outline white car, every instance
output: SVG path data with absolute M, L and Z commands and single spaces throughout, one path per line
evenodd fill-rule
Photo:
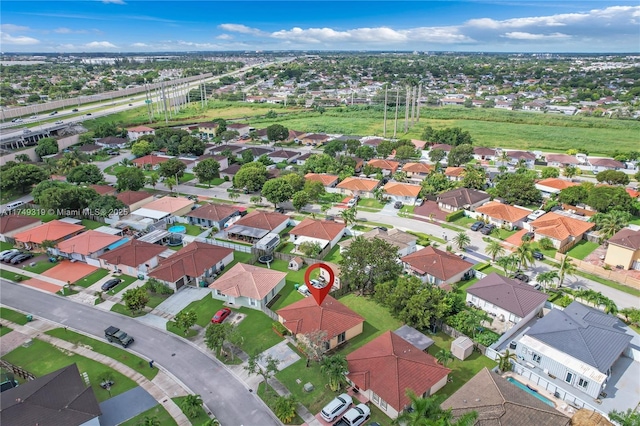
M 334 426 L 361 426 L 365 421 L 369 419 L 370 415 L 370 408 L 365 404 L 361 403 L 347 411 L 339 422 L 335 423 Z
M 334 420 L 347 410 L 352 404 L 352 397 L 345 393 L 343 393 L 335 398 L 324 407 L 321 412 L 321 416 L 325 421 L 330 422 Z
M 347 207 L 350 208 L 351 208 L 357 205 L 357 201 L 359 201 L 355 198 L 351 198 L 347 203 Z
M 63 124 L 63 121 L 59 121 L 61 120 L 57 121 L 53 124 Z

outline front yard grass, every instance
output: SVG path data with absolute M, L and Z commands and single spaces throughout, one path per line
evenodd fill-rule
M 306 359 L 303 354 L 301 359 L 283 370 L 277 373 L 275 377 L 284 384 L 287 388 L 296 398 L 304 406 L 314 415 L 320 411 L 329 401 L 339 394 L 330 390 L 328 386 L 328 377 L 320 371 L 320 364 L 316 362 L 310 362 L 309 367 L 306 367 Z M 306 392 L 303 387 L 305 383 L 310 383 L 314 386 L 314 390 L 310 392 Z
M 9 250 L 14 248 L 13 244 L 4 241 L 0 241 L 0 251 Z
M 3 327 L 0 327 L 0 337 L 5 336 L 3 335 L 10 333 L 8 332 L 14 331 L 9 327 L 5 326 L 1 326 Z
M 153 418 L 157 419 L 159 425 L 166 426 L 177 426 L 177 424 L 173 418 L 161 404 L 159 404 L 154 407 L 120 424 L 120 426 L 137 426 L 142 425 L 145 418 Z
M 197 301 L 191 302 L 183 311 L 187 311 L 191 310 L 195 312 L 197 316 L 196 324 L 202 327 L 206 327 L 209 323 L 211 319 L 217 311 L 223 307 L 223 301 L 215 299 L 209 295 L 208 295 Z
M 47 270 L 52 268 L 58 264 L 57 262 L 51 262 L 47 260 L 42 260 L 38 262 L 37 262 L 35 266 L 24 266 L 24 270 L 35 273 L 40 274 Z
M 87 230 L 92 230 L 98 228 L 102 226 L 106 226 L 106 224 L 91 220 L 87 219 L 82 219 L 81 224 L 87 228 Z
M 193 417 L 188 417 L 191 424 L 197 426 L 205 424 L 211 418 L 207 414 L 204 409 L 201 404 L 201 406 L 197 408 L 197 414 Z M 171 399 L 176 403 L 177 406 L 181 408 L 181 402 L 187 397 L 175 397 Z
M 109 295 L 114 295 L 120 292 L 137 280 L 137 279 L 138 278 L 127 275 L 123 275 L 123 274 L 117 277 L 123 281 L 107 292 L 105 292 Z
M 72 331 L 60 328 L 47 331 L 45 334 L 79 345 L 85 346 L 96 352 L 100 353 L 122 363 L 135 370 L 151 381 L 157 374 L 159 370 L 155 368 L 153 369 L 148 368 L 148 362 L 141 358 L 128 352 L 125 350 L 111 344 L 105 343 Z
M 238 331 L 243 337 L 243 342 L 238 346 L 249 355 L 259 353 L 281 342 L 283 338 L 276 334 L 272 329 L 273 320 L 261 311 L 243 307 L 234 310 L 240 313 L 246 314 L 246 316 L 237 326 Z
M 147 314 L 147 312 L 143 310 L 133 313 L 123 304 L 117 303 L 115 304 L 114 304 L 110 310 L 112 312 L 118 313 L 132 318 L 136 318 Z
M 74 363 L 76 363 L 81 374 L 86 371 L 98 402 L 101 402 L 134 388 L 138 385 L 132 380 L 118 372 L 100 363 L 76 354 L 70 354 L 50 344 L 34 338 L 31 345 L 27 347 L 21 346 L 4 356 L 5 360 L 21 367 L 37 376 L 42 376 Z M 107 372 L 112 374 L 114 384 L 109 392 L 100 387 L 100 376 Z
M 73 283 L 73 285 L 80 286 L 85 288 L 89 287 L 108 275 L 110 271 L 103 269 L 98 269 L 89 275 Z
M 257 394 L 272 411 L 275 412 L 275 407 L 278 396 L 273 389 L 269 388 L 268 391 L 265 391 L 265 383 L 261 382 L 258 386 Z M 300 416 L 296 414 L 291 422 L 284 424 L 300 425 L 304 423 L 304 420 Z
M 0 269 L 0 277 L 4 279 L 17 282 L 19 281 L 23 281 L 29 279 L 30 277 L 17 273 L 4 269 Z
M 25 314 L 4 307 L 0 307 L 0 318 L 7 320 L 20 325 L 24 325 L 28 322 Z
M 365 207 L 374 210 L 380 210 L 384 208 L 386 204 L 380 203 L 377 199 L 371 198 L 364 198 L 359 200 L 357 204 L 359 209 L 359 207 Z
M 451 222 L 452 223 L 465 228 L 470 228 L 471 225 L 477 221 L 478 220 L 468 217 L 464 216 L 464 217 L 459 218 Z
M 598 243 L 591 242 L 584 240 L 582 240 L 568 251 L 568 256 L 581 260 L 582 260 L 590 254 L 599 247 Z

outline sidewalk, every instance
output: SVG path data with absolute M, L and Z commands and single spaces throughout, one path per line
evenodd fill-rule
M 160 404 L 166 409 L 179 426 L 192 425 L 189 420 L 171 398 L 177 396 L 185 396 L 189 393 L 161 368 L 151 382 L 135 370 L 113 359 L 92 350 L 84 346 L 80 346 L 64 340 L 44 334 L 44 332 L 57 327 L 44 320 L 39 319 L 24 326 L 2 319 L 2 325 L 10 327 L 13 331 L 4 336 L 17 332 L 29 338 L 42 340 L 64 350 L 80 355 L 106 365 L 133 380 L 146 391 Z

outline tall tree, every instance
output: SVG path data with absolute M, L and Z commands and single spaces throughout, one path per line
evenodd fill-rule
M 610 170 L 600 171 L 596 176 L 596 180 L 599 182 L 603 182 L 607 183 L 611 185 L 627 185 L 630 181 L 629 175 L 622 171 Z
M 290 200 L 294 194 L 294 190 L 288 182 L 282 178 L 276 178 L 268 181 L 264 183 L 261 193 L 268 201 L 274 204 L 274 208 L 277 208 L 277 204 L 283 202 Z
M 318 181 L 306 180 L 304 186 L 304 191 L 307 192 L 311 200 L 316 201 L 320 198 L 320 196 L 325 194 L 326 191 L 322 182 Z
M 496 359 L 498 363 L 498 369 L 503 372 L 511 371 L 513 367 L 512 360 L 514 361 L 517 359 L 517 355 L 515 352 L 511 352 L 507 349 L 502 353 L 498 353 Z
M 600 232 L 601 238 L 606 241 L 623 228 L 628 225 L 632 217 L 630 213 L 626 211 L 613 210 L 607 213 L 598 213 L 591 218 L 591 221 L 595 223 L 597 228 Z
M 473 159 L 473 147 L 469 144 L 461 144 L 463 145 L 454 146 L 451 150 L 448 156 L 448 166 L 459 166 L 467 163 Z
M 558 272 L 559 280 L 558 286 L 561 287 L 564 283 L 565 277 L 568 275 L 574 275 L 577 271 L 577 269 L 569 256 L 565 255 L 562 259 L 560 263 Z
M 267 169 L 262 163 L 249 163 L 242 166 L 235 175 L 233 179 L 234 187 L 241 189 L 245 188 L 250 192 L 260 191 L 267 179 Z
M 185 336 L 187 335 L 189 330 L 196 324 L 197 320 L 197 313 L 193 310 L 185 310 L 187 309 L 181 311 L 174 317 L 174 321 L 177 327 L 183 331 Z
M 307 192 L 303 191 L 299 191 L 295 193 L 294 192 L 292 199 L 292 203 L 295 210 L 299 212 L 309 203 L 310 199 L 309 195 Z
M 269 126 L 268 125 L 267 129 L 267 136 L 269 141 L 273 142 L 278 141 L 282 141 L 288 139 L 289 135 L 289 130 L 285 126 L 278 124 L 273 124 Z
M 392 152 L 394 148 L 393 144 L 388 141 L 384 140 L 380 142 L 376 148 L 376 151 L 379 157 L 383 158 L 387 158 Z
M 471 242 L 469 235 L 464 231 L 458 233 L 454 236 L 453 241 L 456 245 L 459 250 L 464 250 Z
M 136 313 L 141 311 L 146 305 L 149 301 L 149 295 L 144 287 L 139 287 L 135 288 L 126 290 L 122 297 L 123 301 L 124 301 L 126 306 L 132 313 Z
M 192 394 L 188 394 L 190 395 L 185 396 L 181 402 L 180 407 L 184 414 L 189 418 L 193 418 L 197 416 L 200 408 L 202 407 L 203 401 L 200 395 Z
M 138 157 L 142 157 L 149 154 L 153 151 L 153 147 L 152 143 L 146 140 L 139 140 L 132 144 L 131 148 L 131 152 L 134 156 Z
M 495 262 L 496 257 L 502 256 L 506 251 L 501 242 L 492 239 L 487 245 L 485 249 L 486 253 L 491 256 L 492 260 L 492 262 Z
M 52 155 L 57 153 L 59 149 L 57 140 L 51 137 L 47 137 L 39 140 L 35 149 L 35 153 L 41 158 L 48 155 Z
M 517 247 L 514 253 L 518 260 L 518 265 L 520 269 L 527 269 L 533 262 L 533 250 L 530 243 L 526 242 Z
M 352 225 L 356 223 L 357 221 L 357 209 L 355 206 L 347 209 L 345 209 L 341 212 L 341 216 L 346 226 Z
M 193 171 L 200 182 L 202 183 L 206 182 L 210 188 L 211 179 L 212 180 L 215 178 L 219 177 L 220 164 L 214 158 L 208 158 L 204 160 L 199 162 L 193 169 Z
M 223 345 L 229 334 L 232 330 L 233 326 L 229 323 L 223 323 L 219 324 L 215 323 L 210 323 L 207 327 L 205 331 L 205 336 L 204 340 L 207 347 L 211 350 L 219 357 L 221 354 L 223 349 Z
M 100 169 L 96 165 L 92 164 L 86 164 L 84 165 L 80 165 L 71 169 L 67 175 L 67 181 L 72 183 L 81 184 L 97 184 L 104 181 L 104 176 Z
M 446 367 L 447 364 L 454 359 L 453 355 L 451 351 L 446 349 L 441 349 L 441 350 L 437 352 L 435 357 L 436 357 L 437 362 Z
M 411 410 L 406 410 L 401 413 L 393 423 L 397 425 L 412 426 L 472 426 L 479 415 L 474 410 L 465 414 L 454 421 L 451 409 L 445 410 L 441 408 L 442 397 L 435 396 L 425 397 L 417 396 L 411 389 L 407 389 L 406 393 L 410 400 Z
M 467 165 L 464 170 L 463 175 L 462 183 L 462 187 L 466 188 L 479 190 L 483 190 L 487 184 L 487 177 L 486 172 L 484 168 Z
M 533 178 L 527 174 L 522 174 L 512 173 L 500 175 L 494 188 L 490 188 L 488 192 L 495 197 L 503 198 L 507 203 L 512 204 L 525 205 L 538 204 L 542 199 L 540 192 L 535 186 L 535 182 Z
M 45 182 L 49 179 L 49 174 L 42 168 L 32 164 L 19 164 L 0 172 L 0 188 L 5 191 L 17 190 L 24 194 L 32 185 L 34 185 Z
M 556 280 L 559 278 L 557 272 L 555 271 L 545 271 L 540 273 L 539 273 L 537 277 L 536 278 L 537 282 L 542 285 L 545 290 L 549 289 L 550 285 Z
M 348 366 L 345 356 L 338 354 L 327 356 L 322 359 L 320 369 L 323 374 L 328 377 L 329 383 L 329 389 L 334 392 L 336 392 L 340 390 L 342 386 L 346 384 L 345 372 L 348 372 Z
M 158 171 L 159 175 L 164 178 L 175 177 L 178 179 L 182 177 L 186 168 L 186 166 L 183 162 L 176 158 L 172 158 L 167 161 L 160 164 Z
M 140 169 L 136 167 L 128 167 L 122 170 L 121 170 L 116 173 L 117 183 L 117 187 L 119 191 L 124 191 L 128 190 L 132 191 L 136 191 L 144 187 L 145 181 L 145 177 L 144 172 Z
M 250 375 L 258 375 L 263 378 L 265 385 L 265 392 L 270 388 L 268 381 L 278 370 L 279 361 L 270 355 L 265 356 L 261 354 L 253 354 L 248 357 L 247 364 L 244 368 L 248 373 Z

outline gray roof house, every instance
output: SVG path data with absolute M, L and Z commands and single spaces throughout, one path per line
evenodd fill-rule
M 471 209 L 480 206 L 491 199 L 490 195 L 485 192 L 467 188 L 459 188 L 444 192 L 438 195 L 437 200 L 439 207 L 444 210 L 451 211 L 456 211 L 462 209 Z
M 365 233 L 361 234 L 362 237 L 368 240 L 375 238 L 383 240 L 397 248 L 399 258 L 415 252 L 417 249 L 416 245 L 417 237 L 413 235 L 395 228 L 387 230 L 383 230 L 379 228 L 375 228 Z M 341 252 L 348 248 L 355 239 L 351 238 L 342 242 L 338 243 Z
M 507 329 L 523 320 L 528 321 L 541 311 L 548 297 L 545 293 L 540 292 L 533 287 L 516 280 L 505 277 L 496 273 L 491 273 L 467 289 L 467 302 L 494 316 L 494 327 L 503 327 Z M 501 321 L 504 325 L 499 324 Z
M 640 383 L 635 379 L 629 382 L 628 377 L 640 378 L 640 340 L 639 336 L 616 317 L 574 301 L 564 310 L 554 309 L 513 340 L 510 347 L 517 353 L 517 362 L 513 369 L 517 374 L 534 379 L 545 380 L 547 391 L 579 408 L 585 406 L 605 414 L 614 409 L 625 411 L 636 406 L 640 400 Z

